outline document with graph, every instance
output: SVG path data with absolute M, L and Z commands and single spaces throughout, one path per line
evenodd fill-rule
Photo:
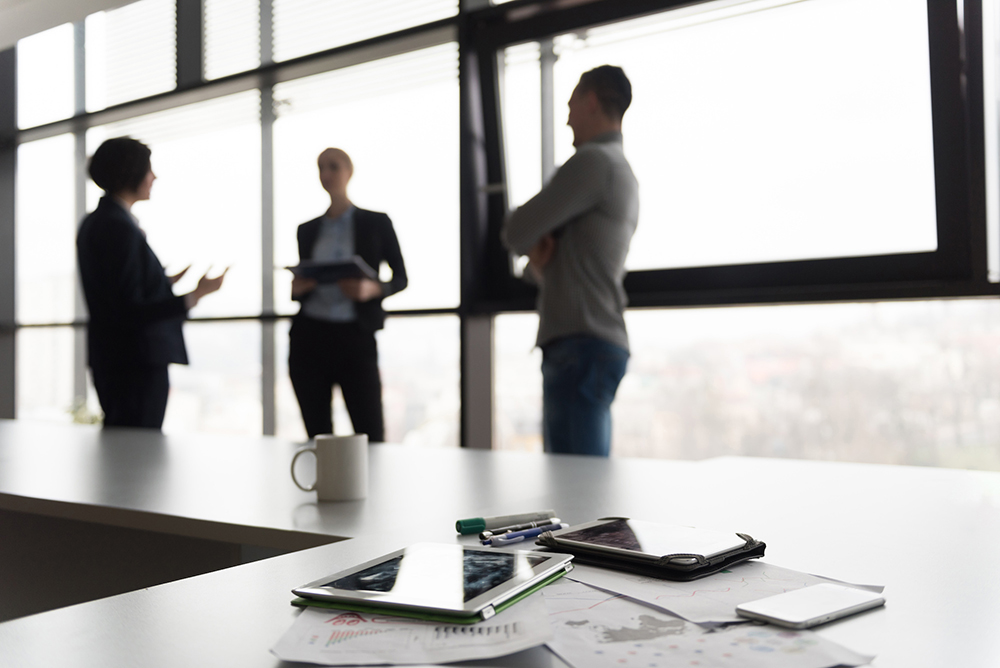
M 627 596 L 699 624 L 719 624 L 745 621 L 734 613 L 737 605 L 823 582 L 832 582 L 880 593 L 884 587 L 869 585 L 858 585 L 804 573 L 758 561 L 741 563 L 723 571 L 694 581 L 682 582 L 666 580 L 628 573 L 578 565 L 567 577 L 590 586 Z
M 773 626 L 748 623 L 706 628 L 631 600 L 621 595 L 602 591 L 565 578 L 542 590 L 555 638 L 547 643 L 548 647 L 574 668 L 605 668 L 609 666 L 663 668 L 682 666 L 758 668 L 827 668 L 833 666 L 859 666 L 869 663 L 873 657 L 855 652 L 809 631 L 794 631 Z
M 546 607 L 538 592 L 485 621 L 474 624 L 443 624 L 384 615 L 315 608 L 304 609 L 294 623 L 271 650 L 274 655 L 283 660 L 328 665 L 356 665 L 434 663 L 493 658 L 541 645 L 552 638 Z

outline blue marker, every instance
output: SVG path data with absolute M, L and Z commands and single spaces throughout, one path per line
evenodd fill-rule
M 487 540 L 482 541 L 482 545 L 499 546 L 503 546 L 524 541 L 530 538 L 536 537 L 547 531 L 553 531 L 567 528 L 569 524 L 561 523 L 559 524 L 551 524 L 521 531 L 511 532 L 494 536 Z

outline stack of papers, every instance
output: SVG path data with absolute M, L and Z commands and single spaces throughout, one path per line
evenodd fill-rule
M 750 622 L 735 615 L 735 605 L 831 580 L 757 562 L 748 562 L 711 576 L 690 582 L 669 581 L 578 565 L 570 574 L 483 623 L 452 625 L 380 615 L 315 608 L 306 608 L 272 650 L 279 659 L 327 665 L 442 663 L 499 657 L 544 644 L 575 668 L 596 668 L 600 666 L 639 665 L 652 668 L 679 665 L 790 668 L 826 668 L 832 666 L 859 666 L 870 662 L 874 657 L 854 652 L 808 631 L 798 631 Z M 859 586 L 876 592 L 882 587 Z
M 714 625 L 748 621 L 735 613 L 736 605 L 826 582 L 846 583 L 775 566 L 757 560 L 737 565 L 730 569 L 701 579 L 685 582 L 672 581 L 587 566 L 576 566 L 567 576 L 575 581 L 631 598 L 698 624 Z M 849 585 L 879 593 L 884 589 L 880 586 Z
M 563 578 L 542 590 L 555 638 L 547 643 L 550 649 L 575 668 L 605 668 L 609 666 L 640 666 L 653 668 L 675 666 L 762 668 L 828 668 L 832 666 L 856 666 L 869 663 L 873 657 L 859 654 L 808 631 L 793 631 L 773 626 L 748 623 L 706 628 L 667 613 L 660 612 L 630 599 Z
M 349 665 L 441 663 L 498 657 L 544 644 L 553 638 L 544 601 L 537 592 L 486 621 L 473 624 L 445 624 L 384 615 L 331 610 L 322 608 L 308 608 L 303 611 L 289 630 L 271 650 L 279 659 L 328 665 Z

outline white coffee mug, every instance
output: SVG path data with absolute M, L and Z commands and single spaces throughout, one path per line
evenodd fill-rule
M 304 491 L 316 491 L 320 501 L 339 501 L 363 499 L 367 497 L 368 487 L 368 438 L 366 433 L 346 436 L 324 435 L 315 436 L 315 446 L 303 448 L 296 452 L 291 462 L 291 473 L 294 483 Z M 295 477 L 295 464 L 300 455 L 308 452 L 314 453 L 316 460 L 316 481 L 309 487 L 303 486 Z

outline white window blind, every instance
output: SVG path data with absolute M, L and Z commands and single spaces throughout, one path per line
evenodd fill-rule
M 457 15 L 458 0 L 370 0 L 363 2 L 348 0 L 274 0 L 274 56 L 276 61 L 282 61 L 435 21 Z
M 176 87 L 176 8 L 174 0 L 142 0 L 114 10 L 94 14 L 86 18 L 86 50 L 87 110 L 92 111 L 172 90 Z
M 259 0 L 204 0 L 204 36 L 205 78 L 211 80 L 253 69 L 260 65 L 260 21 Z

